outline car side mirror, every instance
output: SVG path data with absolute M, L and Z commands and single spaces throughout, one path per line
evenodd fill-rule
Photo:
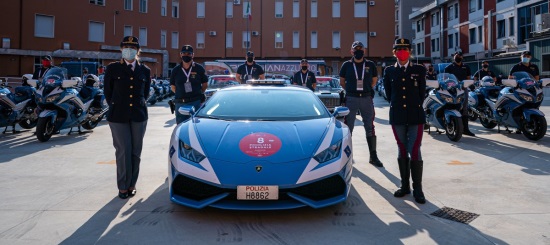
M 347 116 L 349 113 L 350 112 L 348 108 L 346 107 L 344 107 L 338 106 L 334 108 L 333 116 L 337 118 L 341 118 Z
M 190 116 L 194 114 L 195 112 L 194 106 L 190 105 L 185 105 L 178 108 L 178 112 L 183 115 Z

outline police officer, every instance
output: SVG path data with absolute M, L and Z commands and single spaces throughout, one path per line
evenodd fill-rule
M 538 66 L 535 64 L 530 62 L 532 57 L 530 51 L 523 51 L 521 55 L 521 62 L 513 66 L 511 70 L 510 69 L 509 79 L 513 79 L 512 73 L 520 71 L 524 71 L 531 74 L 537 81 L 540 79 L 539 75 L 540 75 Z
M 208 78 L 202 65 L 193 62 L 194 53 L 192 45 L 184 45 L 181 50 L 180 55 L 182 62 L 173 68 L 170 79 L 171 90 L 175 93 L 175 97 L 173 101 L 175 104 L 176 122 L 178 124 L 188 119 L 190 116 L 182 115 L 177 109 L 184 105 L 193 106 L 196 111 L 199 108 L 202 102 L 204 102 L 206 98 L 203 92 L 206 90 Z
M 114 62 L 108 65 L 104 78 L 104 91 L 106 100 L 109 105 L 109 109 L 107 113 L 107 119 L 112 133 L 113 143 L 115 150 L 117 170 L 117 183 L 119 191 L 118 195 L 122 200 L 136 195 L 136 183 L 138 179 L 143 141 L 146 129 L 148 117 L 148 113 L 146 105 L 146 98 L 148 94 L 151 82 L 150 77 L 150 69 L 138 60 L 140 45 L 137 37 L 129 36 L 125 36 L 120 44 L 122 55 L 122 59 L 118 62 Z
M 455 75 L 458 80 L 461 81 L 471 78 L 471 72 L 470 68 L 462 63 L 463 59 L 462 53 L 463 52 L 459 51 L 454 54 L 454 62 L 446 67 L 444 71 L 451 74 Z M 476 135 L 469 130 L 468 119 L 468 88 L 464 88 L 465 92 L 464 93 L 464 98 L 462 108 L 462 120 L 464 129 L 463 134 L 470 136 L 474 136 Z
M 429 80 L 437 80 L 437 73 L 436 73 L 432 64 L 431 63 L 428 67 L 428 72 L 426 74 L 426 79 Z
M 496 74 L 490 70 L 489 69 L 489 64 L 486 60 L 482 62 L 482 68 L 475 73 L 474 76 L 474 81 L 479 81 L 486 76 L 490 76 L 494 80 L 496 80 Z
M 236 79 L 237 79 L 239 83 L 246 83 L 247 80 L 252 79 L 265 79 L 265 76 L 263 68 L 254 61 L 254 54 L 252 51 L 248 51 L 246 55 L 246 62 L 238 67 L 237 72 Z
M 352 43 L 350 54 L 354 56 L 349 60 L 344 62 L 339 73 L 341 86 L 346 90 L 345 105 L 349 108 L 350 112 L 346 117 L 346 123 L 352 133 L 357 112 L 360 112 L 366 133 L 367 142 L 369 147 L 370 157 L 369 163 L 377 167 L 383 167 L 382 162 L 377 158 L 376 143 L 376 137 L 374 128 L 374 118 L 375 114 L 373 101 L 374 93 L 373 88 L 377 81 L 377 70 L 374 62 L 367 60 L 364 56 L 364 45 L 359 40 Z
M 425 123 L 425 113 L 422 106 L 425 95 L 426 87 L 426 71 L 425 67 L 421 65 L 413 64 L 409 61 L 411 48 L 410 41 L 402 38 L 396 39 L 393 48 L 393 53 L 397 60 L 396 64 L 385 69 L 383 78 L 386 94 L 390 100 L 389 122 L 392 126 L 393 133 L 398 145 L 398 162 L 401 179 L 401 188 L 394 193 L 394 197 L 402 197 L 411 193 L 409 178 L 412 177 L 413 183 L 413 194 L 415 201 L 422 204 L 426 202 L 422 189 L 422 184 L 423 162 L 420 149 L 423 133 L 423 126 Z
M 41 62 L 42 64 L 40 68 L 36 69 L 34 73 L 32 79 L 39 79 L 43 78 L 47 71 L 53 67 L 53 60 L 51 56 L 49 55 L 45 55 L 47 56 L 43 56 Z
M 296 72 L 293 77 L 292 79 L 292 83 L 296 85 L 303 86 L 305 86 L 311 90 L 314 91 L 316 87 L 316 79 L 315 74 L 307 69 L 309 68 L 307 59 L 302 59 L 300 63 L 300 71 Z

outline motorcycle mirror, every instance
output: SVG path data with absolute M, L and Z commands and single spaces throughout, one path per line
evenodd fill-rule
M 542 79 L 541 80 L 541 86 L 544 87 L 549 86 L 550 84 L 550 78 L 544 78 Z
M 28 83 L 31 87 L 35 87 L 36 89 L 38 82 L 38 80 L 33 79 L 29 79 L 28 81 L 27 79 L 27 85 Z

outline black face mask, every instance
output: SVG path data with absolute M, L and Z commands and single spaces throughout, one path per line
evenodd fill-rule
M 305 71 L 308 69 L 308 66 L 301 66 L 301 68 L 304 72 Z
M 188 63 L 192 60 L 192 57 L 188 56 L 183 56 L 182 58 L 183 62 Z
M 430 68 L 428 69 L 431 73 L 434 69 L 430 67 Z
M 459 63 L 464 59 L 460 57 L 456 57 L 455 59 L 454 57 L 455 62 Z
M 253 57 L 247 57 L 247 62 L 253 62 L 254 58 L 253 60 Z
M 354 58 L 357 59 L 362 59 L 364 55 L 364 51 L 362 50 L 355 50 L 354 53 Z
M 490 66 L 488 65 L 482 65 L 483 68 L 488 68 Z

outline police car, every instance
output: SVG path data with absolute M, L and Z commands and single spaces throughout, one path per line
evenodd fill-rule
M 190 119 L 176 126 L 171 136 L 170 145 L 168 154 L 170 199 L 175 203 L 194 208 L 214 207 L 226 209 L 251 210 L 268 210 L 296 208 L 306 206 L 318 208 L 336 204 L 346 200 L 350 189 L 353 153 L 351 137 L 348 127 L 337 119 L 349 114 L 349 109 L 337 106 L 331 114 L 316 95 L 306 88 L 285 84 L 285 80 L 248 80 L 247 84 L 226 87 L 217 92 L 196 111 L 191 107 L 178 107 L 179 113 L 191 115 Z
M 208 79 L 208 83 L 207 81 L 208 86 L 204 93 L 206 97 L 206 99 L 208 99 L 216 92 L 222 88 L 233 85 L 238 85 L 239 83 L 235 77 L 235 75 L 210 75 Z

